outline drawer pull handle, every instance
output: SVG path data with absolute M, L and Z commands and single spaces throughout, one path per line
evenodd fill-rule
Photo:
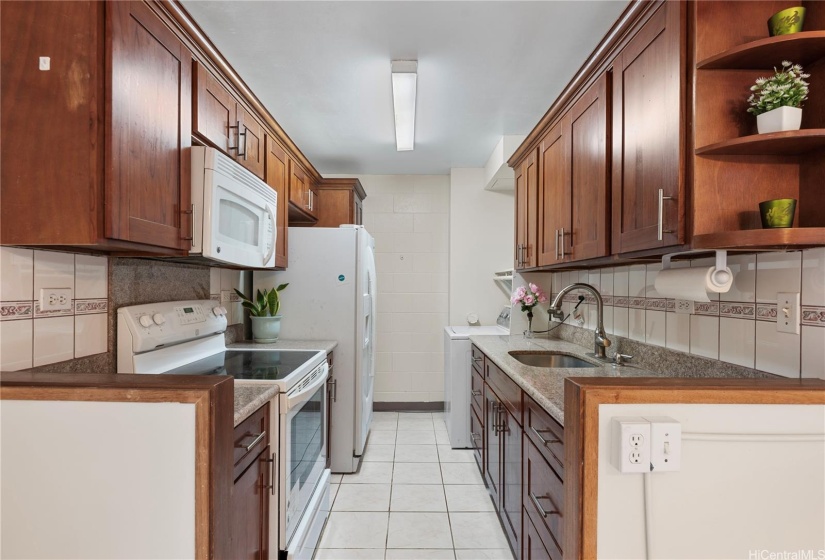
M 475 390 L 471 392 L 472 397 L 473 396 L 481 396 L 483 392 Z
M 535 506 L 538 510 L 544 519 L 550 515 L 558 515 L 561 513 L 556 510 L 549 511 L 545 511 L 542 507 L 539 501 L 541 499 L 546 499 L 552 503 L 551 497 L 549 495 L 539 496 L 535 496 L 531 491 L 529 494 L 532 501 Z
M 481 439 L 481 437 L 480 435 L 475 433 L 471 433 L 471 436 L 474 441 Z
M 534 427 L 531 426 L 531 429 L 545 447 L 552 443 L 561 443 L 561 440 L 557 439 L 553 439 L 547 440 L 540 434 L 548 432 L 552 433 L 552 430 L 538 430 Z
M 266 435 L 266 431 L 261 432 L 263 433 L 258 434 L 252 442 L 248 446 L 239 445 L 236 447 L 243 447 L 248 452 L 252 450 L 258 443 L 264 439 Z
M 268 488 L 273 496 L 275 495 L 275 474 L 276 454 L 274 451 L 269 459 L 261 459 L 265 462 L 270 463 L 270 483 Z M 264 487 L 264 491 L 268 490 Z
M 472 357 L 472 361 L 477 363 L 482 361 L 482 357 Z

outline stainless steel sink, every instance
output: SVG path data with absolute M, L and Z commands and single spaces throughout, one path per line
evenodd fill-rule
M 557 352 L 512 351 L 508 353 L 515 359 L 523 364 L 534 367 L 551 368 L 594 368 L 598 366 L 574 356 Z

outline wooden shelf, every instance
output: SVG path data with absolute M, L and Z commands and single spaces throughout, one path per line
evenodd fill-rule
M 793 34 L 767 38 L 740 45 L 717 55 L 704 59 L 697 64 L 697 69 L 766 69 L 780 66 L 781 61 L 786 60 L 804 66 L 825 57 L 825 31 L 809 31 Z
M 775 249 L 794 248 L 799 249 L 817 246 L 825 246 L 825 227 L 815 228 L 783 228 L 733 231 L 699 235 L 693 236 L 693 249 L 737 249 L 741 250 L 756 249 Z
M 737 138 L 697 148 L 695 154 L 700 155 L 796 155 L 819 149 L 825 148 L 825 129 L 805 129 L 801 130 L 752 135 Z

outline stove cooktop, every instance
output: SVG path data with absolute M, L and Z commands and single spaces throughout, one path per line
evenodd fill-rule
M 227 350 L 174 369 L 164 373 L 170 374 L 195 375 L 230 375 L 239 380 L 279 381 L 284 379 L 318 355 L 320 351 L 286 350 Z

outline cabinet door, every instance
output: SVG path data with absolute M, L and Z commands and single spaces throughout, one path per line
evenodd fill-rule
M 190 176 L 192 56 L 187 48 L 162 22 L 144 2 L 107 2 L 106 21 L 110 50 L 107 86 L 107 122 L 105 158 L 106 200 L 105 228 L 107 237 L 175 249 L 188 249 L 191 245 Z
M 307 194 L 308 188 L 308 179 L 304 171 L 296 162 L 291 160 L 290 171 L 289 194 L 289 201 L 302 211 L 306 211 L 308 202 L 308 198 Z
M 537 161 L 537 153 L 534 151 L 525 158 L 516 173 L 515 206 L 516 239 L 515 268 L 519 269 L 535 267 L 537 263 L 536 247 L 537 231 L 538 168 Z
M 680 55 L 684 2 L 665 2 L 615 59 L 613 75 L 613 252 L 618 253 L 677 244 L 682 236 L 683 181 L 681 153 L 682 94 L 683 76 Z
M 353 193 L 354 209 L 354 219 L 353 223 L 356 225 L 363 225 L 363 201 L 357 196 Z
M 234 155 L 235 143 L 237 139 L 234 131 L 230 127 L 235 126 L 236 101 L 233 95 L 215 78 L 213 74 L 199 62 L 194 63 L 194 79 L 196 90 L 193 111 L 193 133 L 204 139 L 223 152 L 229 155 Z
M 239 104 L 236 104 L 237 114 L 236 120 L 239 127 L 237 159 L 244 167 L 262 179 L 264 178 L 265 147 L 264 134 L 263 128 L 255 118 Z
M 594 82 L 570 110 L 571 170 L 571 191 L 572 237 L 570 241 L 572 260 L 581 260 L 610 255 L 608 200 L 609 187 L 608 183 L 607 124 L 607 90 L 608 74 L 604 74 Z
M 288 208 L 289 202 L 288 198 L 289 182 L 289 160 L 285 150 L 278 145 L 271 137 L 266 135 L 266 166 L 265 171 L 267 184 L 277 193 L 277 232 L 275 256 L 275 267 L 286 268 L 288 261 L 287 253 L 288 249 Z
M 520 551 L 520 545 L 522 525 L 522 431 L 515 418 L 502 406 L 501 419 L 501 497 L 501 517 L 504 522 L 505 532 L 513 550 Z
M 500 482 L 500 471 L 501 452 L 499 432 L 500 412 L 503 408 L 497 397 L 486 385 L 485 394 L 484 443 L 485 447 L 483 456 L 484 462 L 484 476 L 495 507 L 499 508 Z
M 569 240 L 571 231 L 570 186 L 570 138 L 569 129 L 570 119 L 567 113 L 544 137 L 539 146 L 540 176 L 538 194 L 538 265 L 542 266 L 556 264 L 565 260 L 569 252 L 565 242 Z
M 271 459 L 270 449 L 268 446 L 235 482 L 233 486 L 231 505 L 232 512 L 231 523 L 231 558 L 239 560 L 264 560 L 268 558 L 268 542 L 269 528 L 268 524 L 270 472 Z
M 483 477 L 485 473 L 484 466 L 484 428 L 475 412 L 474 407 L 470 412 L 470 428 L 471 444 L 475 461 Z

